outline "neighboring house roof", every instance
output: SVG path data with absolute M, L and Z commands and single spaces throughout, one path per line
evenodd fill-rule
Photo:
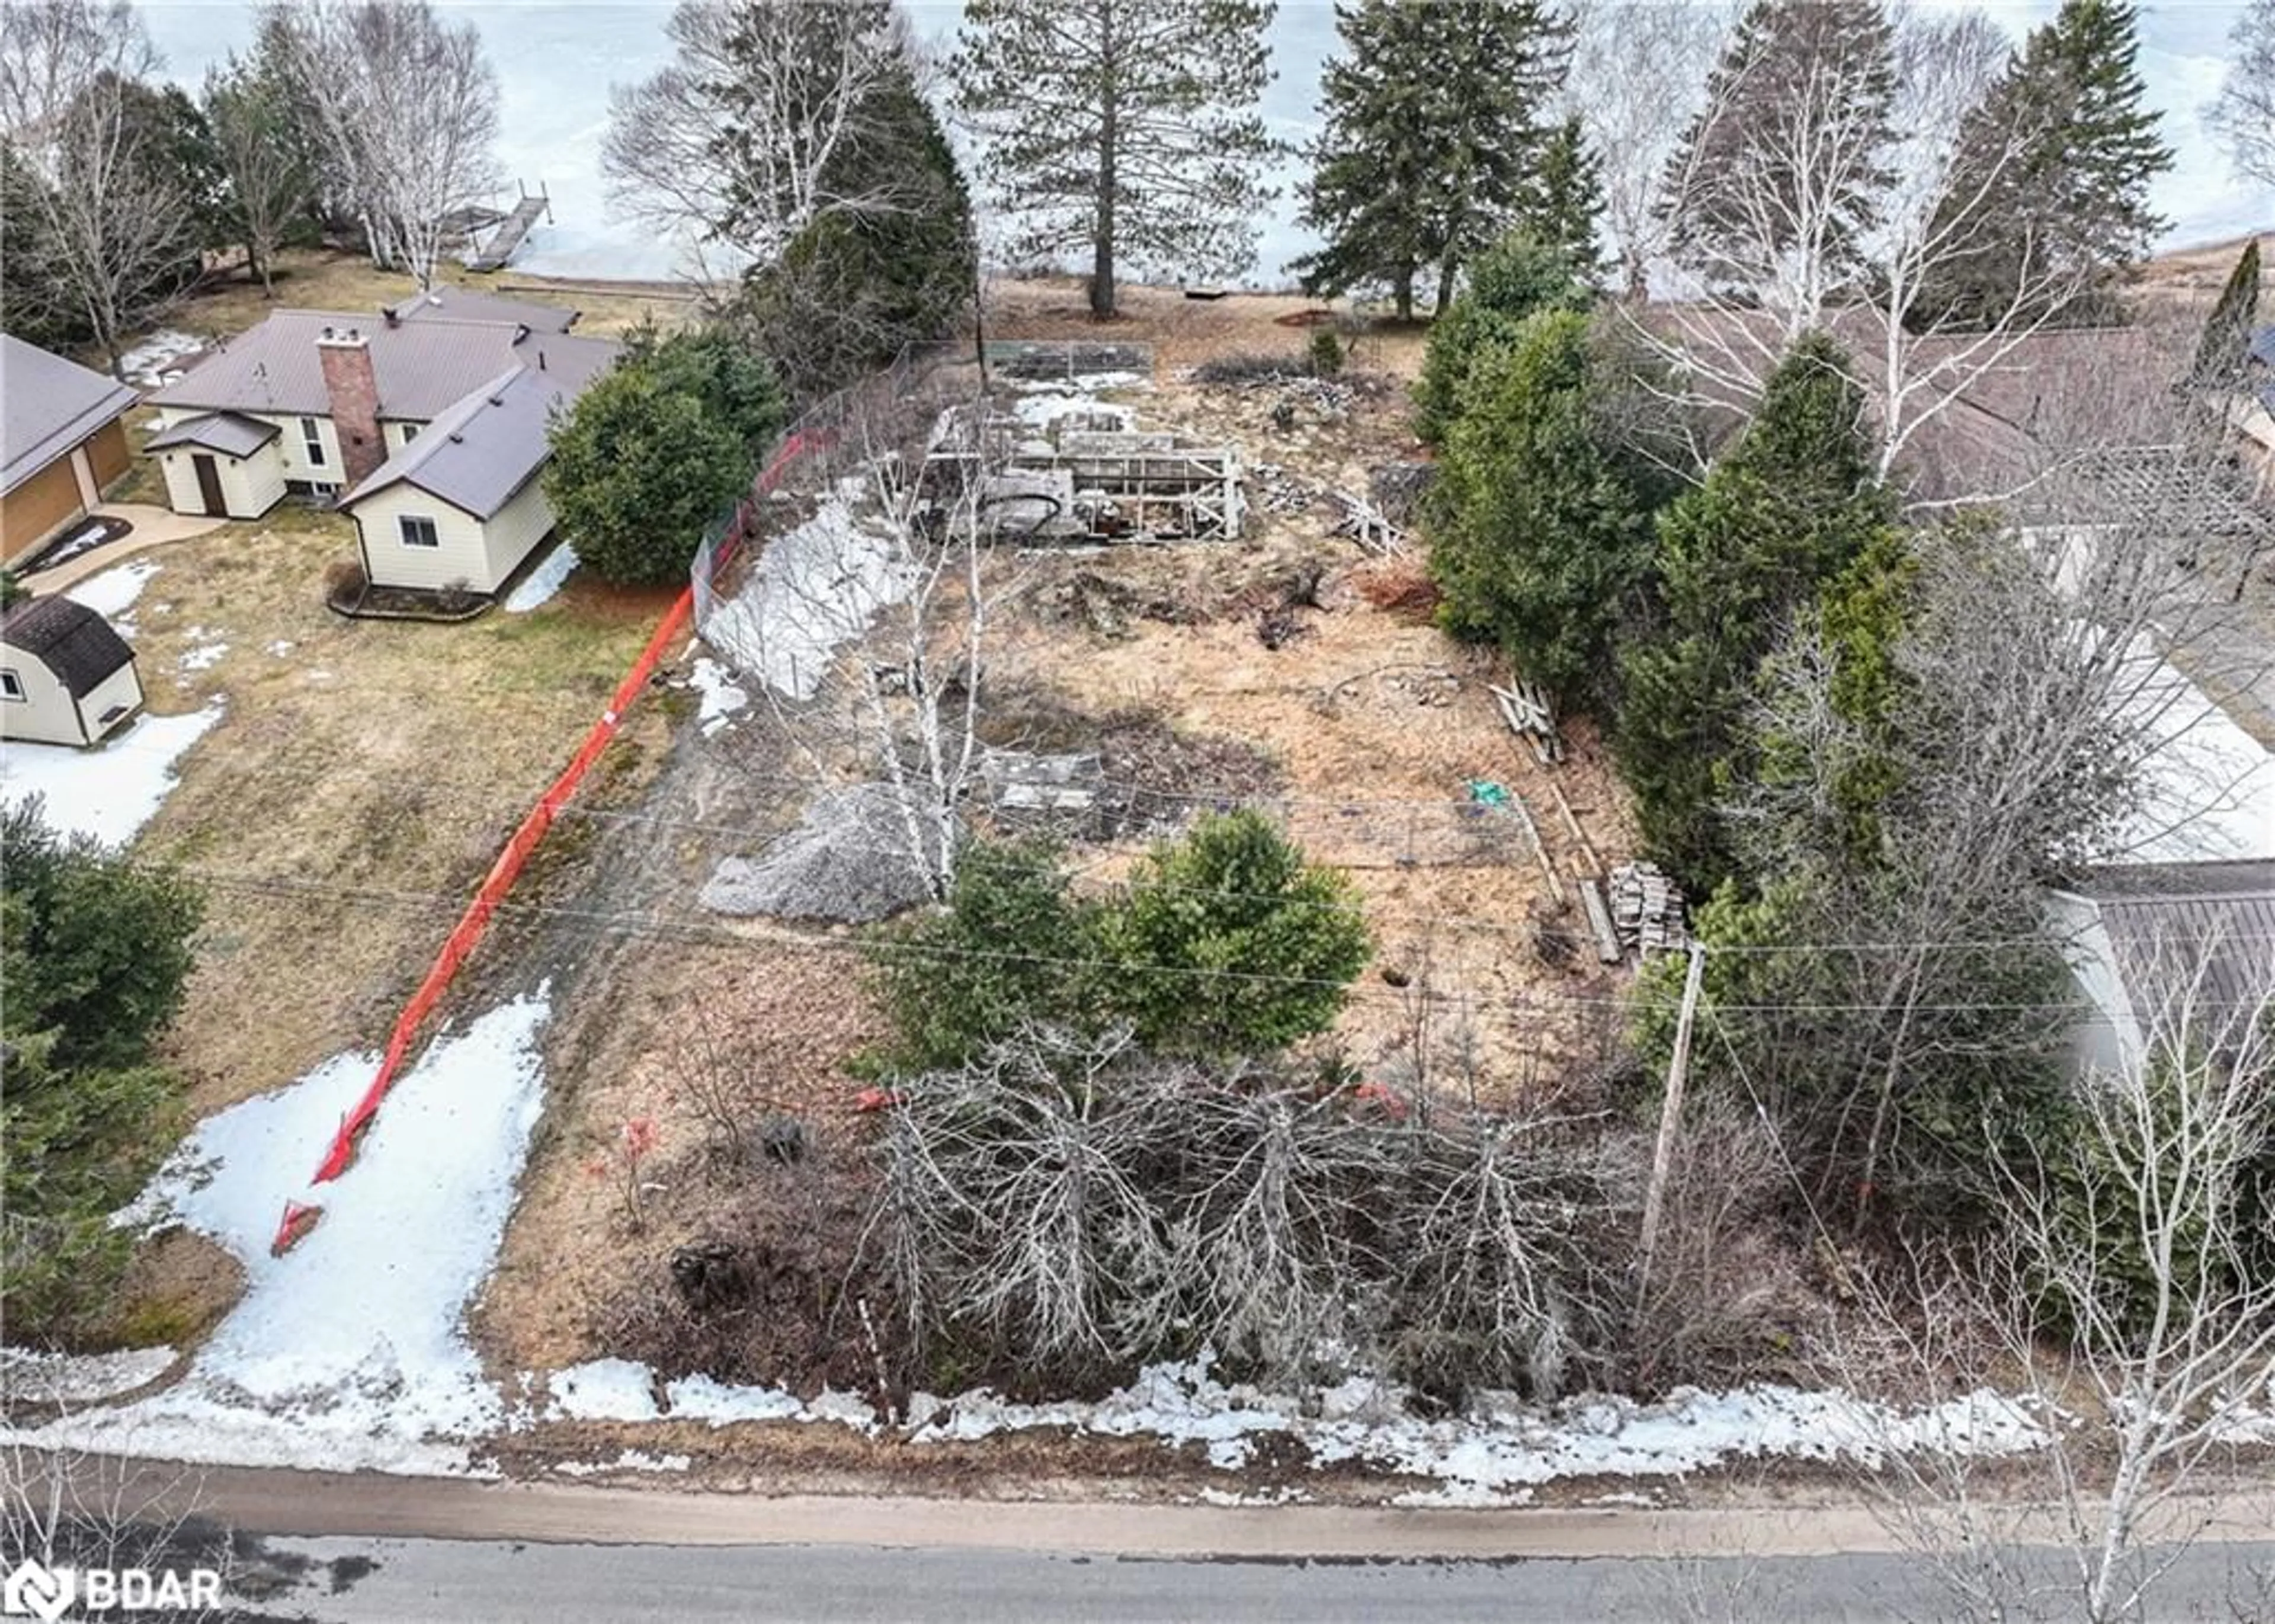
M 356 329 L 366 337 L 378 393 L 379 417 L 427 423 L 500 373 L 521 364 L 588 374 L 614 358 L 618 346 L 605 341 L 537 332 L 518 323 L 457 321 L 440 315 L 387 326 L 367 315 L 309 310 L 276 311 L 259 326 L 216 348 L 177 381 L 151 397 L 154 405 L 270 414 L 329 417 L 331 406 L 320 361 L 318 338 L 328 329 Z
M 2275 367 L 2275 323 L 2258 329 L 2250 337 L 2247 349 L 2249 359 Z
M 139 403 L 137 393 L 129 387 L 11 336 L 0 336 L 0 490 L 12 489 Z
M 61 595 L 32 599 L 15 606 L 0 623 L 0 642 L 40 661 L 61 681 L 74 699 L 83 698 L 133 660 L 132 649 L 98 612 Z
M 548 305 L 510 299 L 488 293 L 450 287 L 440 287 L 383 310 L 382 315 L 402 322 L 429 322 L 439 320 L 525 325 L 534 333 L 555 335 L 567 333 L 582 313 Z
M 2089 903 L 2107 946 L 2098 954 L 2113 971 L 2135 1019 L 2144 1031 L 2167 1028 L 2185 1009 L 2202 1039 L 2213 1039 L 2221 1022 L 2256 1009 L 2275 993 L 2275 860 L 2118 865 L 2090 871 L 2067 891 Z
M 237 457 L 246 457 L 282 433 L 276 425 L 226 411 L 187 418 L 164 427 L 146 442 L 145 449 L 155 450 L 188 445 Z
M 435 420 L 346 495 L 339 505 L 345 509 L 397 484 L 410 484 L 481 520 L 490 518 L 539 471 L 549 453 L 548 431 L 554 406 L 573 400 L 613 357 L 616 346 L 606 345 L 608 355 L 598 363 L 571 368 L 553 361 L 545 368 L 522 365 L 495 376 Z

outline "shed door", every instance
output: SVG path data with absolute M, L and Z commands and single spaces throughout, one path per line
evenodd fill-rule
M 208 516 L 226 517 L 227 510 L 215 462 L 211 456 L 193 453 L 193 461 L 200 489 L 204 511 Z

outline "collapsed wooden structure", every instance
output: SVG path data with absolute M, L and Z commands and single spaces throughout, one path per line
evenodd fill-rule
M 1229 445 L 1201 442 L 1172 431 L 1137 428 L 1128 413 L 1115 408 L 1067 410 L 1039 427 L 980 402 L 946 414 L 926 457 L 926 478 L 955 489 L 978 489 L 983 525 L 1001 539 L 1069 543 L 1238 540 L 1246 517 L 1245 472 L 1239 452 Z

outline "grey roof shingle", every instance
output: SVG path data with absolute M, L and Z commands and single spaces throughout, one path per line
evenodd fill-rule
M 133 660 L 132 649 L 98 612 L 61 595 L 32 599 L 16 605 L 0 622 L 0 641 L 36 659 L 57 677 L 74 699 L 83 698 Z
M 549 366 L 572 371 L 591 368 L 614 356 L 618 347 L 605 341 L 533 331 L 518 324 L 434 318 L 403 321 L 390 327 L 369 315 L 310 310 L 274 312 L 262 324 L 218 347 L 177 381 L 151 397 L 154 405 L 282 415 L 329 416 L 330 404 L 322 376 L 317 340 L 326 329 L 355 329 L 367 337 L 382 418 L 427 423 L 484 383 L 516 365 L 536 366 L 541 354 Z
M 2187 997 L 2195 1016 L 2211 1023 L 2252 1011 L 2275 993 L 2275 861 L 2257 860 L 2118 865 L 2090 871 L 2071 890 L 2093 902 L 2129 1001 L 2144 1028 L 2158 1026 Z
M 139 397 L 130 387 L 8 335 L 0 335 L 0 490 L 11 490 L 137 404 Z
M 161 429 L 145 442 L 145 450 L 157 450 L 178 446 L 193 446 L 237 457 L 246 457 L 282 433 L 276 425 L 225 411 L 191 417 Z
M 546 366 L 518 366 L 488 380 L 351 491 L 340 504 L 344 509 L 398 483 L 411 484 L 481 520 L 492 517 L 538 472 L 548 454 L 548 430 L 553 407 L 573 400 L 614 359 L 617 346 L 601 344 L 567 361 L 551 355 Z
M 2251 336 L 2248 345 L 2247 353 L 2251 359 L 2270 366 L 2275 366 L 2275 324 L 2270 324 L 2256 330 Z
M 526 326 L 534 333 L 556 335 L 568 332 L 582 313 L 577 311 L 533 302 L 515 300 L 477 291 L 442 286 L 401 302 L 382 313 L 404 322 L 430 322 L 437 321 L 473 321 Z

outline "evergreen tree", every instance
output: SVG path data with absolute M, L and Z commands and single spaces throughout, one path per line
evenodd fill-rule
M 1605 208 L 1599 160 L 1587 145 L 1581 119 L 1576 114 L 1552 131 L 1543 145 L 1522 213 L 1528 229 L 1535 239 L 1566 251 L 1581 279 L 1597 286 L 1606 267 L 1597 232 Z
M 1733 873 L 1733 860 L 1717 806 L 1753 770 L 1745 714 L 1761 664 L 1787 623 L 1867 548 L 1893 516 L 1890 497 L 1877 482 L 1863 421 L 1865 404 L 1837 344 L 1815 333 L 1800 341 L 1769 377 L 1757 416 L 1700 487 L 1680 497 L 1659 518 L 1657 556 L 1666 617 L 1658 637 L 1630 650 L 1621 661 L 1623 692 L 1614 747 L 1633 795 L 1647 846 L 1696 891 L 1709 890 Z
M 1343 52 L 1325 64 L 1320 100 L 1324 129 L 1309 150 L 1315 168 L 1304 186 L 1303 221 L 1327 239 L 1321 251 L 1296 262 L 1309 292 L 1335 294 L 1361 285 L 1387 284 L 1401 320 L 1411 318 L 1417 278 L 1434 265 L 1439 277 L 1438 309 L 1445 309 L 1462 265 L 1514 222 L 1529 193 L 1528 172 L 1545 162 L 1544 105 L 1562 84 L 1570 51 L 1570 28 L 1538 0 L 1447 0 L 1433 5 L 1392 0 L 1349 0 L 1335 9 Z
M 1272 75 L 1264 36 L 1276 9 L 1273 0 L 968 0 L 951 70 L 956 108 L 982 131 L 982 168 L 1000 208 L 1024 225 L 1014 253 L 1049 258 L 1083 248 L 1090 253 L 1090 308 L 1100 319 L 1115 313 L 1117 279 L 1125 261 L 1182 276 L 1232 275 L 1251 264 L 1261 213 L 1274 193 L 1262 180 L 1263 165 L 1278 151 L 1255 108 Z
M 1455 635 L 1498 642 L 1515 667 L 1572 706 L 1609 698 L 1615 633 L 1636 618 L 1654 565 L 1653 511 L 1674 495 L 1671 449 L 1644 444 L 1639 428 L 1650 420 L 1635 359 L 1623 354 L 1578 311 L 1541 310 L 1525 321 L 1512 341 L 1483 355 L 1463 385 L 1459 414 L 1447 437 L 1429 513 L 1431 571 L 1445 593 L 1440 620 Z
M 1538 242 L 1522 230 L 1508 233 L 1479 256 L 1471 268 L 1468 287 L 1432 323 L 1421 374 L 1412 389 L 1416 405 L 1415 431 L 1426 443 L 1440 444 L 1459 413 L 1462 392 L 1470 368 L 1487 351 L 1511 341 L 1531 314 L 1544 308 L 1583 308 L 1590 299 L 1569 252 Z
M 246 250 L 249 273 L 260 279 L 265 298 L 273 292 L 273 261 L 277 250 L 289 243 L 312 241 L 316 235 L 311 210 L 318 185 L 314 147 L 296 117 L 289 82 L 266 60 L 244 61 L 233 54 L 207 75 L 203 111 L 213 133 L 215 155 L 226 180 L 221 235 Z
M 861 114 L 865 137 L 842 148 L 824 177 L 824 187 L 836 196 L 884 198 L 885 207 L 825 213 L 793 238 L 777 261 L 751 268 L 736 313 L 796 397 L 809 401 L 895 358 L 907 344 L 941 337 L 970 306 L 976 276 L 976 243 L 965 182 L 935 116 L 904 67 L 870 93 Z
M 1886 166 L 1896 81 L 1891 23 L 1879 0 L 1757 0 L 1741 19 L 1709 81 L 1705 103 L 1670 162 L 1662 207 L 1675 258 L 1720 295 L 1782 309 L 1803 329 L 1862 270 L 1859 241 L 1878 218 L 1881 200 L 1894 178 Z
M 1972 233 L 1981 246 L 1936 266 L 1914 311 L 1913 324 L 1962 328 L 1987 327 L 2010 316 L 2082 321 L 2112 319 L 2121 313 L 2109 289 L 2115 271 L 2145 253 L 2165 223 L 2149 207 L 2150 185 L 2174 160 L 2157 134 L 2158 115 L 2144 105 L 2134 8 L 2112 0 L 2066 0 L 2052 20 L 2034 31 L 1961 129 L 1955 176 L 1935 229 L 1946 230 L 1953 209 L 1980 208 L 1990 228 Z
M 2199 389 L 2224 390 L 2235 387 L 2244 374 L 2249 342 L 2256 326 L 2261 280 L 2261 255 L 2256 238 L 2246 245 L 2209 316 L 2190 374 L 2190 384 Z

